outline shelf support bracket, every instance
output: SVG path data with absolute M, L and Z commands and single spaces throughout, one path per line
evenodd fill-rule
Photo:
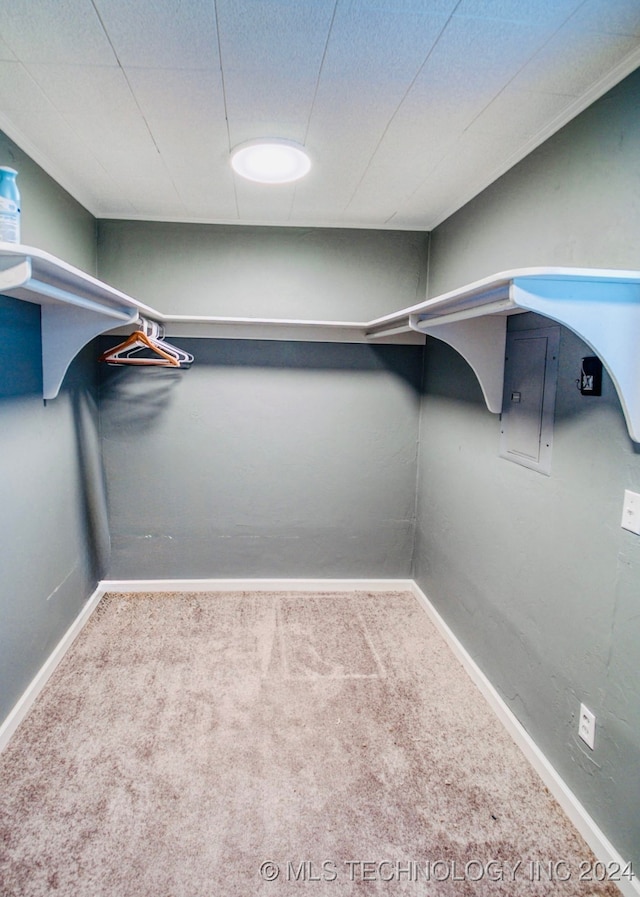
M 54 399 L 58 394 L 64 377 L 71 363 L 80 350 L 95 337 L 112 329 L 116 326 L 115 320 L 107 318 L 104 313 L 82 308 L 57 304 L 42 304 L 41 309 L 43 379 L 43 399 Z M 138 318 L 137 312 L 133 311 L 128 315 L 122 315 L 117 318 L 122 323 L 125 316 L 130 323 Z
M 566 326 L 590 346 L 600 358 L 612 379 L 620 400 L 631 439 L 640 443 L 640 283 L 621 280 L 611 281 L 540 278 L 522 279 L 514 278 L 511 288 L 511 296 L 514 303 L 521 308 L 541 314 Z
M 0 294 L 5 294 L 12 290 L 22 286 L 30 280 L 32 273 L 31 262 L 29 258 L 23 257 L 18 261 L 14 261 L 6 267 L 0 267 Z
M 444 341 L 464 357 L 473 370 L 480 384 L 488 410 L 499 414 L 502 410 L 505 350 L 506 342 L 506 317 L 502 315 L 490 315 L 462 320 L 449 321 L 446 316 L 437 319 L 421 318 L 420 314 L 410 315 L 409 323 L 412 329 Z

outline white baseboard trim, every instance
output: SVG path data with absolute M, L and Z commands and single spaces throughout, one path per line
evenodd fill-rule
M 104 591 L 99 584 L 73 622 L 47 659 L 0 727 L 0 753 L 5 748 L 17 728 L 26 717 L 30 709 L 51 676 L 76 638 L 88 621 L 103 595 Z
M 596 856 L 605 865 L 618 864 L 624 869 L 627 864 L 597 825 L 509 708 L 503 699 L 443 619 L 426 595 L 412 579 L 198 579 L 194 580 L 105 580 L 100 582 L 74 621 L 0 727 L 0 752 L 4 749 L 71 645 L 86 624 L 105 593 L 163 592 L 304 591 L 308 592 L 341 591 L 411 591 L 463 666 L 498 718 Z M 635 879 L 616 882 L 620 890 L 626 897 L 640 897 L 640 883 Z
M 266 578 L 246 579 L 235 579 L 136 580 L 104 580 L 99 584 L 104 593 L 169 592 L 234 592 L 257 591 L 297 591 L 310 592 L 339 591 L 412 591 L 415 585 L 412 579 L 270 579 Z
M 610 864 L 619 865 L 623 870 L 628 864 L 604 834 L 512 712 L 506 703 L 461 643 L 422 590 L 413 581 L 411 589 L 430 619 L 447 643 L 502 724 L 595 855 L 608 869 Z M 640 883 L 635 879 L 616 881 L 617 886 L 625 897 L 638 897 L 640 893 Z

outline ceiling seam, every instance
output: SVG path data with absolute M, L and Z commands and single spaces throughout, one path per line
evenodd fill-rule
M 558 26 L 555 30 L 522 65 L 512 77 L 473 118 L 471 122 L 463 129 L 462 133 L 466 133 L 473 124 L 486 110 L 508 87 L 524 69 L 528 63 L 538 55 L 558 34 L 571 18 L 586 4 L 588 0 L 582 0 Z M 433 175 L 448 155 L 448 150 L 442 153 L 439 159 L 428 174 L 424 177 L 412 192 L 405 197 L 404 201 L 408 203 Z M 440 217 L 440 221 L 432 222 L 429 229 L 433 229 L 461 206 L 454 201 L 451 211 L 444 213 L 444 218 Z M 500 173 L 473 193 L 473 198 L 481 192 L 503 173 L 502 166 L 498 166 L 497 171 Z M 401 212 L 398 208 L 394 213 L 387 218 L 385 223 L 389 223 Z M 534 134 L 527 143 L 535 140 Z
M 335 0 L 333 11 L 329 25 L 316 80 L 313 97 L 312 97 L 303 140 L 303 145 L 306 147 L 308 135 L 320 85 L 320 81 L 326 58 L 329 44 L 336 16 L 339 0 Z M 287 221 L 291 220 L 295 206 L 297 186 L 294 183 Z
M 150 137 L 159 155 L 162 156 L 160 149 L 156 141 L 152 131 L 134 92 L 125 70 L 123 66 L 100 13 L 96 5 L 95 0 L 90 0 L 107 41 L 113 53 L 118 66 L 126 82 L 130 93 L 143 120 Z
M 228 109 L 227 102 L 226 89 L 222 49 L 220 35 L 219 16 L 217 0 L 214 0 L 213 5 L 216 29 L 216 34 L 222 92 L 222 96 L 227 136 L 228 150 L 230 155 L 232 149 Z M 232 175 L 232 180 L 235 206 L 238 219 L 240 219 L 240 213 L 236 182 L 235 177 Z
M 398 112 L 414 85 L 435 49 L 452 19 L 462 0 L 458 0 L 441 29 L 424 59 L 407 88 L 386 125 L 356 186 L 351 196 L 343 209 L 343 215 L 348 210 L 356 195 L 369 170 L 377 152 Z
M 504 84 L 496 94 L 492 98 L 476 115 L 468 125 L 464 128 L 463 133 L 467 131 L 474 123 L 486 110 L 512 83 L 524 69 L 558 34 L 567 23 L 588 0 L 582 0 L 564 20 L 560 24 L 556 29 L 535 51 L 520 67 L 506 84 Z
M 172 174 L 166 163 L 163 155 L 157 142 L 150 125 L 138 100 L 134 90 L 123 66 L 100 13 L 96 5 L 95 0 L 90 0 L 106 39 L 114 55 L 114 57 L 126 83 L 130 94 L 143 122 L 169 180 L 177 196 L 182 202 L 182 198 L 176 184 Z
M 304 146 L 306 144 L 313 114 L 315 107 L 321 78 L 327 54 L 329 44 L 335 20 L 339 0 L 336 0 L 328 30 L 323 52 L 318 71 L 314 93 L 311 103 L 304 136 Z

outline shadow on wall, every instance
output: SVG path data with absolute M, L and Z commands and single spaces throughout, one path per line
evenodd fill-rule
M 585 426 L 590 425 L 596 411 L 598 416 L 597 433 L 592 432 L 590 438 L 617 439 L 623 449 L 630 448 L 633 454 L 640 454 L 640 443 L 633 442 L 629 436 L 617 391 L 607 371 L 603 370 L 602 395 L 597 397 L 583 396 L 577 385 L 583 357 L 593 355 L 593 350 L 571 331 L 561 325 L 559 367 L 554 419 L 554 427 L 559 434 L 563 427 L 584 421 Z M 425 352 L 424 393 L 433 397 L 442 398 L 455 402 L 459 405 L 466 404 L 475 411 L 484 410 L 489 416 L 479 382 L 472 368 L 460 354 L 443 341 L 428 336 Z M 538 326 L 550 326 L 553 322 L 535 315 L 520 315 L 509 319 L 509 330 L 534 329 Z M 511 321 L 517 322 L 517 326 L 511 326 Z M 490 415 L 498 421 L 498 415 Z
M 176 343 L 196 357 L 196 364 L 223 367 L 254 367 L 320 370 L 349 370 L 362 371 L 387 370 L 395 373 L 416 389 L 415 359 L 422 351 L 422 346 L 386 345 L 374 345 L 357 343 L 262 340 L 176 338 Z M 117 344 L 118 340 L 111 338 L 101 338 L 101 350 Z
M 486 409 L 486 405 L 479 382 L 472 368 L 460 354 L 446 343 L 433 337 L 427 337 L 425 349 L 424 382 L 424 392 L 430 395 L 476 406 L 481 406 Z
M 110 536 L 107 512 L 106 486 L 101 453 L 99 430 L 99 415 L 97 397 L 97 379 L 95 373 L 95 344 L 90 344 L 74 360 L 65 378 L 63 388 L 70 396 L 76 441 L 78 480 L 78 487 L 81 504 L 80 512 L 84 520 L 91 575 L 99 579 L 105 575 L 110 559 Z
M 180 339 L 177 343 L 195 356 L 194 368 L 259 368 L 286 370 L 313 370 L 367 372 L 389 372 L 400 378 L 419 396 L 421 386 L 421 364 L 422 346 L 350 344 L 260 340 Z M 101 401 L 108 403 L 119 425 L 130 426 L 149 432 L 159 423 L 160 416 L 175 396 L 175 390 L 183 377 L 189 377 L 189 371 L 160 367 L 134 367 L 101 365 Z M 100 340 L 100 351 L 118 343 L 118 339 L 104 338 Z
M 139 431 L 152 432 L 160 423 L 162 413 L 166 411 L 172 400 L 172 395 L 183 376 L 188 375 L 188 371 L 174 368 L 112 366 L 102 365 L 100 390 L 100 403 L 108 406 L 111 419 L 121 428 L 134 428 Z
M 47 403 L 43 399 L 40 306 L 0 295 L 0 331 L 3 343 L 3 351 L 0 356 L 0 410 L 5 410 L 16 427 L 24 421 L 25 433 L 37 434 L 44 441 L 39 459 L 44 459 L 48 451 L 54 452 L 72 434 L 75 440 L 77 463 L 71 466 L 78 471 L 78 491 L 64 499 L 76 504 L 87 534 L 86 553 L 91 577 L 98 578 L 105 569 L 109 556 L 109 539 L 106 514 L 106 500 L 100 450 L 96 396 L 94 347 L 88 347 L 74 360 L 65 378 L 60 398 Z M 27 505 L 33 498 L 29 486 L 25 491 Z M 20 452 L 20 437 L 14 434 L 16 451 Z M 65 455 L 62 463 L 68 463 Z
M 40 306 L 0 296 L 0 331 L 3 337 L 3 350 L 0 354 L 0 399 L 5 399 L 36 395 L 42 398 L 42 365 L 40 333 Z

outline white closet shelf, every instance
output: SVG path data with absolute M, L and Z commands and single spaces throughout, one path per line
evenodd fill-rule
M 501 412 L 507 315 L 532 311 L 572 329 L 601 359 L 618 391 L 631 439 L 640 443 L 640 271 L 551 267 L 517 269 L 500 273 L 368 322 L 359 322 L 169 315 L 161 313 L 43 251 L 28 246 L 0 243 L 0 293 L 42 306 L 43 397 L 56 397 L 68 366 L 81 348 L 101 333 L 130 330 L 141 314 L 164 324 L 168 336 L 387 343 L 423 343 L 426 334 L 445 341 L 463 355 L 478 377 L 489 411 Z
M 350 322 L 203 316 L 177 316 L 165 315 L 86 273 L 35 247 L 0 242 L 0 294 L 41 305 L 43 381 L 43 397 L 48 400 L 57 396 L 68 367 L 77 353 L 95 337 L 106 332 L 130 332 L 141 315 L 163 323 L 171 336 L 223 337 L 227 338 L 356 342 L 368 342 L 366 322 Z M 423 343 L 425 337 L 407 328 L 400 335 L 387 338 L 384 342 Z
M 113 328 L 116 323 L 131 323 L 136 321 L 141 312 L 152 314 L 152 310 L 126 295 L 112 288 L 86 273 L 36 248 L 22 245 L 0 243 L 0 294 L 41 305 L 43 381 L 43 395 L 45 399 L 56 398 L 69 365 L 78 352 L 96 336 Z
M 503 272 L 425 301 L 371 322 L 367 331 L 370 338 L 382 337 L 406 327 L 445 341 L 463 355 L 478 377 L 488 409 L 497 414 L 502 410 L 502 397 L 507 316 L 526 311 L 534 312 L 561 324 L 573 331 L 600 357 L 618 392 L 630 437 L 640 443 L 640 271 L 552 267 L 548 268 L 525 268 Z
M 266 340 L 369 343 L 373 340 L 367 334 L 368 324 L 364 322 L 262 318 L 210 316 L 189 316 L 167 315 L 156 312 L 150 316 L 164 325 L 167 336 L 174 338 L 185 337 Z M 423 335 L 407 327 L 396 335 L 387 334 L 381 342 L 422 345 L 425 340 Z M 130 332 L 130 328 L 118 328 L 119 333 Z

